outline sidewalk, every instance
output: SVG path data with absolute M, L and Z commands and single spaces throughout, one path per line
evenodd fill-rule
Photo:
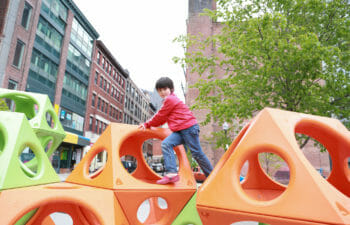
M 70 174 L 71 173 L 66 173 L 62 174 L 58 174 L 61 180 L 61 181 L 65 181 L 66 179 Z

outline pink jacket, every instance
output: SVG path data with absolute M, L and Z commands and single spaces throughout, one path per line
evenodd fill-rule
M 167 122 L 169 127 L 173 132 L 185 129 L 197 124 L 197 120 L 187 106 L 173 93 L 165 98 L 162 106 L 158 112 L 149 120 L 144 124 L 146 128 L 155 127 L 162 125 Z

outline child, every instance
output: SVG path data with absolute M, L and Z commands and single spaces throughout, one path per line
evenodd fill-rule
M 173 148 L 182 144 L 186 145 L 190 150 L 193 156 L 207 177 L 210 174 L 213 168 L 210 162 L 202 150 L 199 141 L 199 127 L 196 119 L 188 108 L 174 93 L 174 86 L 172 80 L 167 77 L 161 77 L 156 83 L 155 87 L 160 97 L 164 99 L 163 104 L 159 111 L 148 121 L 143 124 L 139 125 L 139 129 L 144 129 L 152 127 L 157 127 L 167 122 L 170 129 L 173 133 L 163 140 L 161 145 L 164 158 L 164 162 L 166 175 L 162 179 L 157 181 L 158 184 L 165 184 L 177 182 L 179 180 L 179 176 L 177 173 L 177 167 Z

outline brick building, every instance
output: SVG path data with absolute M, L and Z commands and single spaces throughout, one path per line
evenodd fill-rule
M 193 35 L 203 35 L 204 38 L 219 33 L 222 26 L 219 22 L 212 21 L 209 17 L 200 15 L 204 9 L 216 9 L 216 4 L 215 0 L 189 0 L 187 27 L 187 33 Z M 221 157 L 223 153 L 223 149 L 216 149 L 214 145 L 207 141 L 206 137 L 210 136 L 210 132 L 216 132 L 223 129 L 215 123 L 211 123 L 201 127 L 201 134 L 200 136 L 202 148 L 207 155 L 211 162 L 215 165 Z M 302 150 L 306 157 L 316 169 L 321 169 L 324 171 L 324 175 L 328 175 L 330 168 L 330 162 L 328 152 L 320 152 L 320 150 L 314 147 L 312 140 Z M 198 96 L 198 90 L 194 88 L 189 88 L 186 95 L 186 105 L 193 105 L 196 97 Z M 195 73 L 191 73 L 187 68 L 186 75 L 187 86 L 189 87 L 195 84 L 199 78 L 199 75 Z M 207 110 L 195 110 L 194 113 L 199 122 L 203 121 L 209 111 Z M 214 45 L 212 48 L 206 50 L 205 55 L 218 55 Z M 216 73 L 220 75 L 220 68 L 216 67 Z M 195 49 L 188 48 L 187 51 L 190 52 Z M 209 75 L 207 72 L 204 77 Z
M 212 21 L 209 17 L 205 16 L 200 16 L 204 9 L 216 9 L 215 1 L 211 0 L 189 0 L 188 12 L 187 27 L 187 33 L 193 35 L 197 35 L 201 34 L 205 37 L 210 36 L 220 31 L 220 24 Z M 201 131 L 200 135 L 201 145 L 203 150 L 211 162 L 215 165 L 219 160 L 224 152 L 223 149 L 216 149 L 214 144 L 208 141 L 206 137 L 210 136 L 211 133 L 223 129 L 215 123 L 212 123 L 205 126 L 201 126 Z M 187 91 L 185 100 L 187 105 L 193 105 L 196 97 L 198 96 L 198 90 L 194 88 L 189 88 Z M 186 69 L 186 78 L 187 86 L 189 87 L 195 84 L 199 78 L 199 75 L 195 73 L 190 73 L 190 69 Z M 195 110 L 193 112 L 199 122 L 205 120 L 206 114 L 210 111 L 206 110 Z M 212 48 L 204 54 L 211 55 L 216 54 L 215 48 Z M 191 52 L 192 50 L 190 47 L 187 51 Z
M 70 0 L 31 0 L 21 1 L 15 0 L 13 1 L 1 1 L 1 10 L 7 9 L 1 19 L 2 29 L 0 55 L 0 86 L 5 88 L 47 94 L 59 115 L 60 121 L 67 133 L 67 137 L 52 157 L 53 163 L 58 171 L 70 170 L 81 154 L 83 146 L 89 144 L 89 140 L 83 137 L 84 129 L 84 121 L 89 81 L 91 59 L 93 47 L 93 41 L 97 39 L 99 35 L 75 4 Z M 73 135 L 77 138 L 69 138 Z
M 87 110 L 85 120 L 85 136 L 91 139 L 91 142 L 94 143 L 102 132 L 103 132 L 109 123 L 114 122 L 123 122 L 123 116 L 125 96 L 125 91 L 126 81 L 130 74 L 125 70 L 122 67 L 103 43 L 102 41 L 98 40 L 95 42 L 91 68 L 90 82 L 87 101 Z

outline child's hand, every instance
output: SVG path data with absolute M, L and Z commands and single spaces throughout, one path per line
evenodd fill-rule
M 144 124 L 140 124 L 138 127 L 138 129 L 143 130 L 147 129 L 146 128 Z

